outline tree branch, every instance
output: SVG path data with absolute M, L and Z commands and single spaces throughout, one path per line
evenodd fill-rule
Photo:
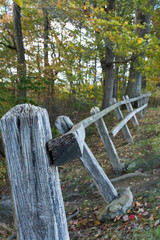
M 14 46 L 9 45 L 11 44 L 6 44 L 1 41 L 0 40 L 0 44 L 10 49 L 15 50 L 16 50 L 16 47 Z
M 143 54 L 139 54 L 134 56 L 133 56 L 129 58 L 122 61 L 116 60 L 118 61 L 114 61 L 112 62 L 113 64 L 120 63 L 118 64 L 122 63 L 126 63 L 130 61 L 132 61 L 139 57 L 139 56 Z

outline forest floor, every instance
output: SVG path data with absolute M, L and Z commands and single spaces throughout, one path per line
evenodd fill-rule
M 134 196 L 133 207 L 129 209 L 125 215 L 117 217 L 112 221 L 102 223 L 97 218 L 97 212 L 105 204 L 103 198 L 99 193 L 86 169 L 85 169 L 80 160 L 77 160 L 67 164 L 62 167 L 59 167 L 59 172 L 66 213 L 67 217 L 74 215 L 68 222 L 68 227 L 71 240 L 81 240 L 85 239 L 92 240 L 98 239 L 119 240 L 125 240 L 130 239 L 139 240 L 156 240 L 160 239 L 160 107 L 147 109 L 143 119 L 139 120 L 140 125 L 137 128 L 133 127 L 132 122 L 129 122 L 128 125 L 134 140 L 134 144 L 128 144 L 120 132 L 113 140 L 116 149 L 121 162 L 127 165 L 133 163 L 131 168 L 126 172 L 137 172 L 146 173 L 145 177 L 134 177 L 113 184 L 116 188 L 129 186 Z M 107 154 L 99 137 L 95 126 L 91 125 L 86 131 L 86 141 L 95 156 L 105 172 L 110 179 L 115 178 L 115 175 L 108 159 Z M 13 224 L 8 222 L 0 222 L 0 239 L 7 239 L 14 231 Z M 0 184 L 0 199 L 11 193 L 8 184 L 8 180 Z M 109 130 L 118 122 L 113 114 L 111 114 L 104 119 Z M 87 117 L 84 113 L 81 117 L 83 119 Z

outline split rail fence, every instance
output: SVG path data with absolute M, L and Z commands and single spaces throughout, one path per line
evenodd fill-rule
M 147 106 L 150 94 L 151 93 L 147 93 L 140 96 L 131 99 L 127 96 L 123 97 L 123 101 L 118 102 L 113 98 L 110 103 L 112 105 L 101 112 L 98 107 L 93 107 L 90 112 L 92 116 L 88 117 L 77 124 L 73 125 L 72 121 L 66 116 L 62 116 L 58 117 L 55 123 L 56 126 L 63 135 L 60 137 L 49 141 L 48 146 L 49 151 L 52 156 L 53 165 L 57 166 L 62 165 L 67 162 L 74 160 L 76 158 L 83 157 L 85 152 L 89 153 L 90 156 L 91 154 L 89 149 L 85 142 L 85 129 L 94 122 L 96 126 L 105 148 L 108 154 L 109 159 L 116 174 L 119 175 L 123 174 L 124 165 L 120 163 L 120 161 L 115 148 L 112 140 L 110 134 L 114 136 L 122 129 L 124 136 L 129 143 L 133 143 L 133 139 L 127 124 L 127 122 L 131 119 L 135 127 L 139 125 L 136 115 L 138 112 L 139 118 L 142 118 Z M 108 129 L 103 119 L 104 115 L 105 116 L 113 110 L 119 122 L 109 133 Z M 129 113 L 125 118 L 120 108 L 120 107 L 125 104 Z M 138 101 L 138 107 L 134 111 L 131 103 Z M 89 158 L 93 159 L 93 156 Z M 86 160 L 83 161 L 86 162 Z
M 133 142 L 127 123 L 131 118 L 135 127 L 139 125 L 135 114 L 138 113 L 141 119 L 147 106 L 150 93 L 148 93 L 138 97 L 130 99 L 126 96 L 123 101 L 116 103 L 116 99 L 112 99 L 111 106 L 101 111 L 96 107 L 91 109 L 92 115 L 74 126 L 69 117 L 63 116 L 58 117 L 55 124 L 63 135 L 57 138 L 53 139 L 52 138 L 48 115 L 46 110 L 41 108 L 26 104 L 18 105 L 12 109 L 2 117 L 0 124 L 7 162 L 12 191 L 13 200 L 17 227 L 17 239 L 26 240 L 49 239 L 64 240 L 69 239 L 67 224 L 61 190 L 58 173 L 57 166 L 64 164 L 75 159 L 80 158 L 83 164 L 91 175 L 95 184 L 96 185 L 105 201 L 109 203 L 118 197 L 118 193 L 106 175 L 94 156 L 85 142 L 85 130 L 90 124 L 95 123 L 108 155 L 114 170 L 117 175 L 121 175 L 125 165 L 121 164 L 115 148 L 103 119 L 105 115 L 114 110 L 117 117 L 120 122 L 110 131 L 114 137 L 121 129 L 128 142 Z M 123 117 L 120 106 L 125 104 L 129 112 L 127 116 Z M 138 101 L 138 108 L 133 110 L 131 103 Z

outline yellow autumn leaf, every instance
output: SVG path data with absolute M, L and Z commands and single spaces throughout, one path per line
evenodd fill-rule
M 100 11 L 103 12 L 104 12 L 104 8 L 100 8 Z
M 86 4 L 85 6 L 84 4 L 84 10 L 88 9 L 87 8 Z
M 21 0 L 15 0 L 15 1 L 19 7 L 23 7 L 23 1 Z
M 97 220 L 94 222 L 94 226 L 97 226 L 101 224 L 102 223 L 98 220 Z
M 143 40 L 143 38 L 138 38 L 138 40 L 137 41 L 139 45 Z
M 99 8 L 97 7 L 93 10 L 97 13 L 99 10 Z

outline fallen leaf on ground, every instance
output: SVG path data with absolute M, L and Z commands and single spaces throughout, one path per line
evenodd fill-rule
M 134 220 L 135 216 L 134 218 L 134 215 L 130 215 L 129 218 L 129 220 Z
M 160 221 L 158 219 L 154 224 L 155 227 L 158 226 Z
M 143 216 L 146 216 L 150 213 L 146 211 L 145 211 L 143 214 Z
M 94 222 L 94 226 L 97 226 L 101 224 L 102 223 L 98 220 L 97 220 Z
M 128 215 L 124 215 L 123 218 L 124 221 L 128 221 L 129 219 Z

